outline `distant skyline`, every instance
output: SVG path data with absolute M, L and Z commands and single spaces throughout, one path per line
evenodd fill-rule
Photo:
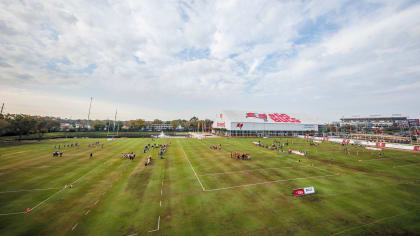
M 4 0 L 0 2 L 0 104 L 5 102 L 5 113 L 22 113 L 87 119 L 90 97 L 94 97 L 90 119 L 113 119 L 116 108 L 120 120 L 141 118 L 169 120 L 181 118 L 188 119 L 195 115 L 201 119 L 212 118 L 222 110 L 270 111 L 307 114 L 324 121 L 333 121 L 345 116 L 378 114 L 385 115 L 400 114 L 415 118 L 420 118 L 420 1 L 407 0 L 393 1 L 368 0 L 364 1 L 309 1 L 266 1 L 262 0 L 222 1 L 135 1 L 131 0 L 111 1 Z

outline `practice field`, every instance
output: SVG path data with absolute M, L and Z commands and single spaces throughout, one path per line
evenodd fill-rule
M 201 140 L 193 139 L 119 139 L 118 140 L 86 139 L 65 139 L 17 144 L 0 144 L 0 235 L 397 235 L 416 235 L 420 230 L 420 153 L 386 150 L 383 156 L 362 147 L 323 143 L 313 147 L 307 140 L 286 138 L 261 139 L 262 144 L 271 145 L 273 141 L 290 144 L 285 149 L 307 151 L 306 158 L 253 145 L 257 138 L 230 139 L 218 138 Z M 164 159 L 159 158 L 157 149 L 143 153 L 144 145 L 170 143 Z M 298 197 L 292 195 L 293 189 L 314 186 L 316 194 Z M 249 153 L 252 160 L 240 160 L 230 157 L 232 152 Z M 52 157 L 54 146 L 60 144 L 64 157 Z M 121 158 L 121 153 L 136 152 L 137 156 L 133 161 Z M 148 154 L 153 156 L 152 165 L 144 166 Z M 81 146 L 62 148 L 63 144 L 77 143 Z M 209 149 L 210 145 L 223 145 L 221 150 Z M 97 142 L 101 143 L 95 147 L 87 145 Z M 88 157 L 93 152 L 93 158 Z

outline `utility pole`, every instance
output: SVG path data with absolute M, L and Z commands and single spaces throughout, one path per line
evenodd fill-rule
M 90 100 L 89 110 L 88 113 L 87 127 L 89 130 L 89 126 L 90 116 L 91 108 L 93 97 L 91 97 Z
M 2 115 L 4 106 L 4 104 L 3 102 L 1 109 L 0 115 Z

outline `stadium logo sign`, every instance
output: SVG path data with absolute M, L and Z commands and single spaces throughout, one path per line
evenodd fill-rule
M 217 122 L 217 127 L 225 127 L 225 122 Z
M 254 113 L 246 113 L 246 118 L 255 118 L 262 119 L 266 121 L 267 121 L 267 117 L 268 118 L 266 114 Z
M 301 123 L 301 121 L 286 114 L 282 113 L 283 114 L 275 113 L 271 113 L 267 115 L 268 114 L 260 113 L 246 113 L 246 118 L 255 118 L 262 119 L 265 121 L 269 120 L 268 119 L 268 117 L 275 122 L 282 123 Z
M 242 128 L 244 124 L 243 123 L 239 123 L 235 126 L 237 127 L 241 129 L 242 129 Z

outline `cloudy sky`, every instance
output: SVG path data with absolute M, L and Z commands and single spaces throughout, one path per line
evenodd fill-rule
M 5 112 L 50 115 L 72 118 L 86 118 L 90 96 L 94 97 L 91 117 L 95 119 L 112 118 L 117 106 L 120 119 L 151 118 L 169 119 L 189 118 L 193 115 L 212 118 L 218 111 L 226 109 L 306 113 L 327 121 L 335 120 L 343 116 L 371 114 L 401 114 L 420 118 L 420 2 L 408 0 L 369 0 L 361 1 L 323 0 L 315 1 L 239 0 L 235 1 L 141 0 L 65 0 L 1 0 L 0 6 L 0 102 L 6 102 Z

